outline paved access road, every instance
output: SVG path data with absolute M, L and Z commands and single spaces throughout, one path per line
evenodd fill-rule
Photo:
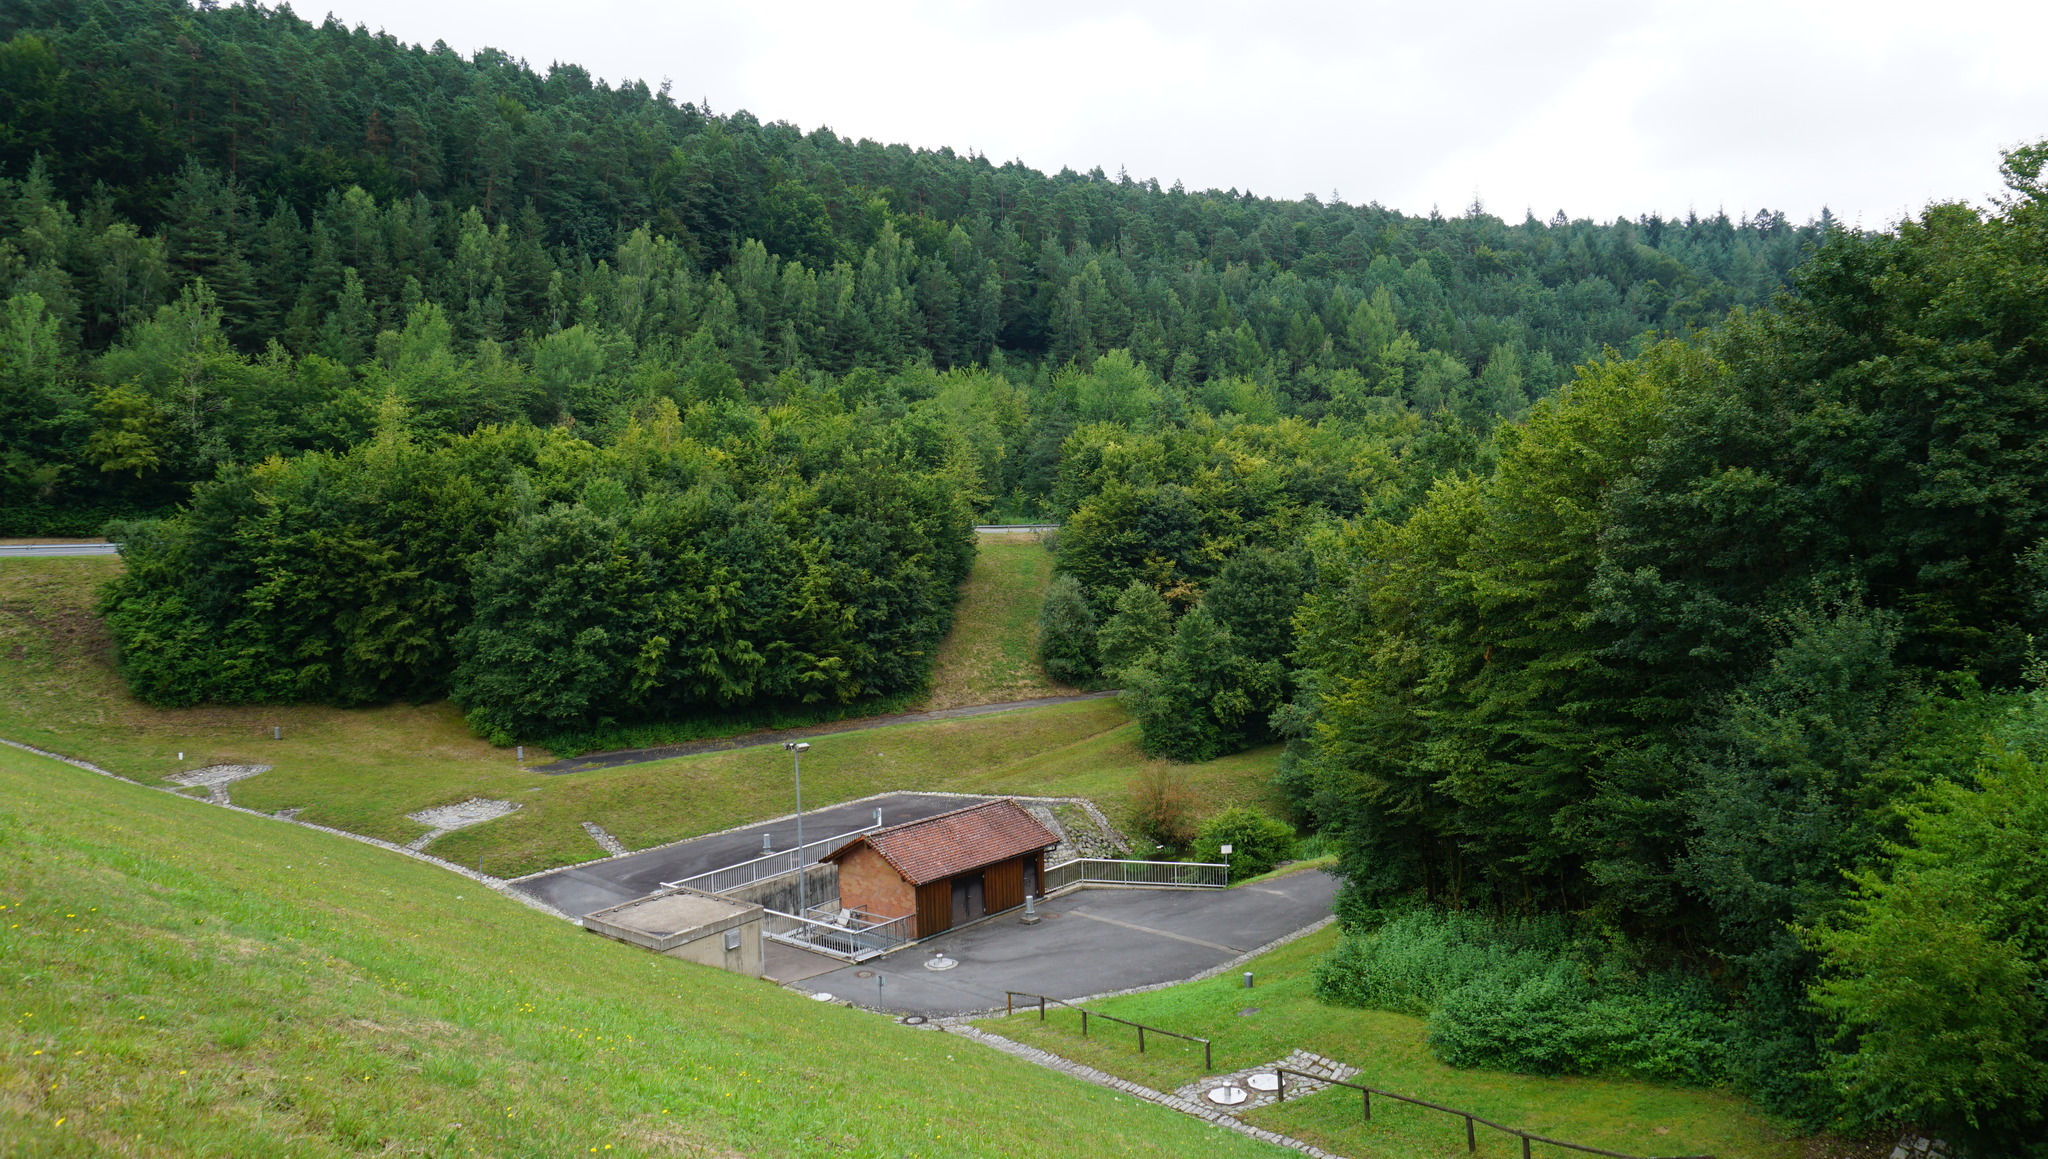
M 0 545 L 0 558 L 110 555 L 119 554 L 119 545 L 107 543 L 61 543 L 57 544 L 28 544 Z
M 651 748 L 592 753 L 533 767 L 535 771 L 554 776 L 712 752 L 776 744 L 789 740 L 859 731 L 891 725 L 945 720 L 1115 696 L 1119 692 L 1112 690 L 852 719 L 780 730 L 766 730 L 737 736 L 682 743 Z
M 789 817 L 725 833 L 692 839 L 586 865 L 553 871 L 513 882 L 512 886 L 574 917 L 657 892 L 662 881 L 674 881 L 760 857 L 763 834 L 770 836 L 774 850 L 787 850 L 795 845 L 795 823 Z M 883 823 L 891 826 L 996 798 L 918 793 L 898 793 L 862 802 L 806 811 L 803 821 L 806 843 L 872 825 L 877 808 L 881 810 Z
M 1018 911 L 926 941 L 861 965 L 834 969 L 805 978 L 800 988 L 894 1011 L 939 1016 L 1001 1008 L 1006 988 L 1068 999 L 1187 978 L 1328 917 L 1338 882 L 1321 870 L 1308 870 L 1266 882 L 1225 890 L 1083 889 L 1045 902 L 1048 916 L 1034 927 L 1021 925 Z M 928 971 L 922 965 L 935 948 L 960 963 L 949 971 Z

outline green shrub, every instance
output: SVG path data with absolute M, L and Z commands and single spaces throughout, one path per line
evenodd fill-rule
M 1212 816 L 1199 827 L 1190 854 L 1194 861 L 1211 863 L 1226 861 L 1220 847 L 1226 843 L 1234 846 L 1229 858 L 1231 881 L 1238 881 L 1267 872 L 1292 855 L 1296 837 L 1291 826 L 1248 807 L 1232 806 Z
M 1038 625 L 1038 646 L 1041 665 L 1049 677 L 1062 683 L 1085 687 L 1096 681 L 1098 669 L 1096 650 L 1097 625 L 1095 616 L 1077 580 L 1072 575 L 1060 574 L 1050 585 L 1042 605 Z
M 1427 1016 L 1431 1050 L 1447 1064 L 1542 1074 L 1618 1074 L 1653 1080 L 1705 1085 L 1727 1078 L 1731 1021 L 1718 995 L 1704 981 L 1674 972 L 1639 973 L 1572 940 L 1558 918 L 1499 924 L 1469 915 L 1424 911 L 1399 915 L 1369 933 L 1351 934 L 1315 970 L 1316 993 L 1326 1001 Z

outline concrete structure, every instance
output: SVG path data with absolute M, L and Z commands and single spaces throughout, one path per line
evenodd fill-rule
M 922 939 L 1022 904 L 1026 896 L 1040 893 L 1046 851 L 1057 845 L 1059 838 L 1013 800 L 1003 799 L 974 805 L 864 834 L 822 859 L 838 865 L 839 905 L 883 919 L 916 914 L 914 938 Z
M 762 907 L 687 887 L 677 887 L 584 916 L 585 929 L 669 956 L 759 978 L 763 970 Z

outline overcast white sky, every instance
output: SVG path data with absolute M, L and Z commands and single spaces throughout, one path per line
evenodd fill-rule
M 556 60 L 580 63 L 602 78 L 672 79 L 675 97 L 851 136 L 984 153 L 1051 171 L 1066 166 L 1293 198 L 1309 192 L 1414 211 L 1459 212 L 1476 197 L 1505 218 L 1564 209 L 1574 217 L 1774 208 L 1803 220 L 1827 205 L 1847 220 L 1878 227 L 1935 199 L 1982 199 L 1998 190 L 1998 149 L 2048 136 L 2048 3 L 2005 0 L 1729 0 L 1597 0 L 1226 4 L 1202 0 L 1010 0 L 785 0 L 756 4 L 691 0 L 332 0 L 338 18 L 465 52 L 495 46 L 542 68 Z M 301 0 L 300 15 L 318 20 L 320 6 Z

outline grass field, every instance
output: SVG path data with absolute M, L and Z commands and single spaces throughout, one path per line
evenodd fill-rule
M 1052 570 L 1052 557 L 1035 534 L 1000 533 L 979 535 L 975 568 L 961 590 L 954 629 L 942 644 L 935 662 L 931 696 L 923 708 L 937 709 L 1067 694 L 1076 690 L 1050 681 L 1036 660 L 1036 622 Z
M 1721 1159 L 1795 1159 L 1805 1146 L 1734 1095 L 1616 1080 L 1539 1077 L 1449 1068 L 1430 1055 L 1421 1018 L 1327 1005 L 1315 1000 L 1308 969 L 1334 944 L 1337 931 L 1332 927 L 1251 961 L 1258 986 L 1246 992 L 1237 974 L 1090 1004 L 1090 1008 L 1167 1029 L 1213 1039 L 1218 1073 L 1273 1062 L 1301 1047 L 1360 1068 L 1358 1082 L 1439 1103 L 1553 1138 L 1641 1156 L 1714 1155 Z M 1435 1111 L 1375 1099 L 1373 1123 L 1363 1123 L 1356 1093 L 1333 1090 L 1249 1112 L 1245 1120 L 1346 1155 L 1402 1159 L 1466 1154 L 1462 1121 Z M 1095 1022 L 1087 1039 L 1080 1036 L 1078 1015 L 1054 1009 L 1042 1024 L 1034 1013 L 978 1023 L 989 1029 L 1157 1089 L 1172 1090 L 1203 1076 L 1201 1047 L 1155 1037 L 1141 1055 L 1128 1029 Z M 1520 1155 L 1519 1142 L 1507 1135 L 1480 1130 L 1478 1155 L 1500 1159 Z
M 518 813 L 437 839 L 432 852 L 507 877 L 602 856 L 579 823 L 593 821 L 636 849 L 787 813 L 792 806 L 787 755 L 769 746 L 563 776 L 522 772 L 508 749 L 495 749 L 472 735 L 448 703 L 349 710 L 307 706 L 154 709 L 129 697 L 112 666 L 110 647 L 92 608 L 96 588 L 120 568 L 116 557 L 0 560 L 0 713 L 0 736 L 90 760 L 140 781 L 215 763 L 261 763 L 274 769 L 231 788 L 236 803 L 267 811 L 300 807 L 301 819 L 399 842 L 425 831 L 405 814 L 477 796 L 517 801 Z M 1129 805 L 1128 783 L 1147 761 L 1135 746 L 1135 727 L 1112 699 L 813 738 L 805 763 L 806 805 L 821 806 L 895 788 L 1091 797 L 1114 817 Z M 1278 748 L 1267 748 L 1179 770 L 1207 811 L 1239 801 L 1264 801 Z M 961 631 L 975 631 L 976 618 L 963 615 Z M 283 741 L 270 740 L 271 726 L 283 727 Z M 547 757 L 529 747 L 530 764 Z
M 0 746 L 0 1154 L 45 1157 L 120 1155 L 296 1156 L 933 1156 L 1259 1156 L 1281 1152 L 951 1038 L 597 938 L 428 865 L 329 835 L 155 793 Z

